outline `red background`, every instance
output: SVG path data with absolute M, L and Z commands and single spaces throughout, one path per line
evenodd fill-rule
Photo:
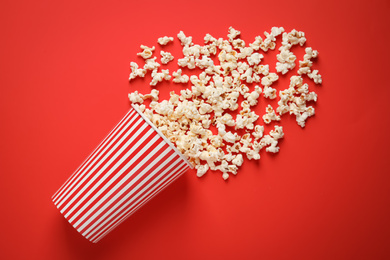
M 390 89 L 388 78 L 389 50 L 390 2 L 386 0 L 360 1 L 192 1 L 188 3 L 169 1 L 24 1 L 4 0 L 0 2 L 0 111 L 1 129 L 0 173 L 1 223 L 0 258 L 5 259 L 389 259 L 390 175 L 388 128 L 390 124 L 388 113 Z M 249 42 L 273 26 L 282 26 L 289 30 L 294 28 L 306 32 L 308 45 L 321 52 L 315 66 L 323 76 L 324 82 L 321 87 L 310 85 L 319 95 L 315 116 L 307 121 L 307 127 L 302 129 L 287 115 L 281 119 L 286 135 L 280 146 L 282 151 L 275 155 L 263 153 L 259 163 L 246 160 L 238 175 L 224 182 L 219 174 L 210 173 L 198 179 L 193 171 L 188 172 L 97 244 L 91 244 L 68 224 L 51 202 L 51 196 L 129 109 L 127 93 L 134 90 L 149 91 L 148 81 L 140 80 L 128 83 L 129 61 L 142 62 L 136 55 L 141 44 L 157 46 L 157 37 L 174 36 L 181 30 L 194 37 L 194 42 L 201 44 L 204 34 L 209 33 L 216 37 L 226 37 L 229 25 L 241 30 L 243 39 Z M 171 88 L 167 83 L 157 88 L 167 94 Z M 180 51 L 178 40 L 166 49 Z M 286 88 L 286 78 L 282 78 L 276 88 Z

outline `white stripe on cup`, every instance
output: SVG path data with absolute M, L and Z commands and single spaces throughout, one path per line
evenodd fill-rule
M 86 166 L 90 164 L 91 160 L 93 160 L 94 156 L 100 152 L 104 146 L 108 143 L 110 138 L 116 134 L 119 130 L 125 123 L 126 120 L 134 115 L 137 112 L 133 109 L 129 111 L 107 136 L 101 143 L 91 154 L 81 165 L 69 179 L 69 180 L 64 183 L 57 191 L 52 197 L 53 202 L 54 202 L 59 198 L 57 197 L 62 197 L 65 190 L 71 184 L 72 184 L 74 179 L 79 176 L 81 172 Z
M 65 214 L 66 218 L 97 188 L 100 184 L 110 176 L 112 172 L 116 170 L 123 162 L 125 160 L 151 135 L 153 134 L 152 128 L 143 136 L 139 139 L 137 139 L 135 143 L 126 154 L 122 155 L 122 152 L 132 143 L 132 139 L 136 139 L 146 126 L 147 125 L 143 125 L 133 137 L 126 143 L 122 146 L 118 152 L 114 154 L 107 164 L 98 171 L 91 180 L 87 182 L 84 186 L 72 199 L 62 210 L 61 212 L 65 211 L 67 207 L 71 206 L 73 207 Z M 87 193 L 82 198 L 78 199 L 77 205 L 72 205 L 73 203 L 87 188 L 89 189 Z M 121 156 L 118 162 L 116 162 L 106 173 L 105 171 L 117 157 Z M 93 186 L 93 182 L 102 174 L 102 178 Z
M 126 194 L 126 197 L 136 192 L 140 187 L 157 173 L 159 172 L 162 167 L 163 167 L 170 161 L 175 157 L 175 153 L 171 155 L 168 160 L 161 164 L 149 174 L 148 173 L 147 177 L 136 186 L 132 188 L 133 184 L 141 178 L 151 169 L 157 164 L 171 151 L 171 149 L 167 149 L 160 155 L 151 163 L 129 183 L 108 202 L 102 207 L 81 226 L 78 229 L 78 225 L 83 221 L 78 221 L 74 226 L 79 232 L 87 226 L 96 218 L 106 209 L 111 205 L 113 206 L 108 211 L 114 211 L 119 205 L 123 203 L 123 199 L 116 203 L 112 205 L 122 194 L 128 191 L 130 192 Z M 132 173 L 136 172 L 139 169 L 133 169 Z M 154 155 L 156 151 L 153 151 L 152 155 Z M 163 145 L 166 145 L 165 142 L 162 142 Z M 92 209 L 89 214 L 93 212 Z M 160 147 L 157 151 L 161 149 Z
M 145 156 L 145 152 L 151 145 L 159 139 L 159 137 L 157 134 L 154 139 L 149 142 L 142 150 L 131 159 L 129 163 L 128 163 L 103 187 L 85 204 L 83 206 L 69 221 L 71 222 L 81 213 L 99 196 L 106 191 L 108 187 L 130 167 L 134 162 L 140 158 L 144 157 L 140 163 L 136 164 L 134 168 L 132 168 L 130 172 L 126 173 L 125 177 L 119 182 L 103 196 L 100 200 L 95 202 L 93 207 L 80 218 L 74 225 L 75 228 L 97 208 L 112 194 L 116 192 L 124 182 L 128 179 L 143 166 L 147 163 L 150 158 L 160 151 L 165 144 L 166 143 L 162 142 L 152 150 L 149 154 Z M 125 187 L 114 196 L 119 196 L 130 186 L 143 176 L 147 171 L 146 169 L 149 169 L 155 165 L 156 161 L 153 161 L 139 174 Z M 105 203 L 103 207 L 108 207 L 113 202 L 113 198 L 111 200 Z M 164 152 L 159 155 L 159 158 L 163 158 L 168 152 L 166 149 Z
M 115 142 L 118 137 L 122 134 L 122 132 L 117 135 L 104 150 L 104 151 L 97 156 L 93 162 L 89 164 L 87 168 L 84 171 L 79 177 L 67 191 L 68 193 L 66 197 L 64 198 L 59 198 L 55 203 L 59 208 L 65 200 L 66 201 L 73 192 L 78 189 L 78 188 L 102 163 L 112 152 L 112 151 L 116 149 L 130 133 L 143 121 L 138 116 L 138 120 L 130 129 L 126 129 L 133 123 L 133 120 L 137 119 L 137 117 L 134 117 L 122 131 L 127 131 L 127 133 L 116 143 Z M 97 160 L 97 163 L 92 170 L 89 169 L 93 166 Z M 107 150 L 110 146 L 110 149 L 107 153 Z M 115 144 L 112 148 L 111 146 L 112 144 Z M 104 158 L 100 158 L 103 154 Z M 80 180 L 83 176 L 83 178 L 80 182 Z M 65 191 L 63 195 L 67 193 Z M 73 186 L 76 184 L 75 188 Z
M 91 233 L 87 236 L 89 237 L 104 226 L 109 226 L 119 218 L 120 218 L 124 215 L 123 210 L 129 207 L 130 204 L 140 196 L 144 192 L 152 187 L 152 188 L 161 184 L 161 181 L 158 185 L 153 185 L 162 177 L 174 167 L 183 159 L 179 158 L 177 160 L 168 167 L 161 173 L 152 181 L 137 194 L 127 202 L 125 201 L 134 193 L 131 193 L 127 195 L 122 199 L 121 203 L 126 202 L 126 203 L 113 213 L 112 211 L 116 209 L 114 208 L 107 212 L 97 221 L 87 230 L 83 233 L 83 235 L 87 234 L 92 229 L 103 220 L 105 221 L 101 224 Z M 177 169 L 175 169 L 169 174 L 168 174 L 166 178 L 164 178 L 162 182 L 167 178 L 175 173 Z M 110 220 L 116 217 L 113 221 Z M 115 216 L 119 213 L 120 213 L 117 217 Z M 110 221 L 112 221 L 108 224 L 106 223 Z M 109 217 L 106 219 L 104 218 Z M 120 203 L 117 204 L 120 205 Z
M 157 185 L 153 187 L 148 192 L 148 193 L 141 198 L 135 203 L 133 204 L 137 204 L 140 201 L 145 200 L 129 212 L 118 219 L 116 221 L 114 225 L 107 230 L 102 233 L 101 232 L 97 234 L 92 238 L 89 240 L 94 243 L 98 242 L 100 240 L 125 220 L 132 214 L 145 204 L 157 194 L 161 191 L 180 176 L 189 168 L 187 164 L 182 162 L 181 166 L 186 166 L 180 170 L 177 174 L 172 174 L 172 173 L 165 178 Z M 162 184 L 163 184 L 160 188 L 153 190 L 153 188 L 157 187 Z M 167 183 L 165 181 L 168 179 Z

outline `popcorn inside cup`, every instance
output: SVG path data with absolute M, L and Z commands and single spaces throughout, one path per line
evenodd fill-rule
M 161 81 L 170 81 L 177 84 L 190 82 L 192 86 L 177 93 L 172 91 L 168 100 L 159 100 L 159 91 L 155 89 L 144 95 L 135 91 L 129 94 L 129 99 L 177 148 L 197 170 L 197 176 L 201 177 L 210 170 L 220 172 L 225 180 L 232 174 L 236 175 L 245 158 L 252 160 L 260 160 L 260 151 L 265 147 L 266 152 L 279 153 L 278 141 L 284 137 L 283 126 L 274 125 L 274 129 L 265 134 L 261 118 L 265 125 L 281 121 L 281 116 L 288 113 L 295 116 L 297 124 L 304 128 L 307 119 L 315 114 L 314 107 L 306 103 L 312 101 L 317 101 L 317 93 L 309 91 L 309 85 L 302 80 L 304 74 L 316 84 L 322 84 L 322 77 L 317 70 L 312 70 L 313 60 L 318 57 L 318 52 L 309 47 L 305 48 L 305 54 L 298 64 L 297 75 L 291 76 L 289 86 L 279 92 L 272 86 L 279 79 L 279 75 L 284 75 L 296 67 L 297 58 L 291 50 L 293 46 L 303 46 L 306 42 L 305 33 L 294 29 L 286 33 L 283 27 L 273 27 L 270 32 L 264 32 L 264 38 L 256 36 L 254 41 L 248 45 L 240 38 L 241 32 L 230 26 L 226 40 L 222 38 L 217 39 L 209 34 L 205 35 L 203 45 L 194 44 L 191 36 L 187 36 L 181 31 L 176 35 L 182 47 L 183 56 L 177 60 L 179 68 L 171 73 L 158 62 L 156 57 L 152 58 L 155 47 L 140 46 L 143 52 L 137 54 L 144 58 L 145 63 L 142 69 L 132 61 L 129 80 L 139 77 L 144 77 L 149 70 L 152 77 L 150 85 L 154 87 Z M 275 49 L 278 38 L 282 38 L 274 73 L 268 64 L 263 64 L 264 53 Z M 268 104 L 263 115 L 258 115 L 254 109 L 261 97 L 269 101 L 277 99 L 277 108 Z M 161 64 L 167 64 L 174 59 L 172 53 L 161 51 Z M 162 47 L 173 41 L 173 37 L 164 36 L 157 40 Z M 203 70 L 197 75 L 185 75 L 183 68 Z M 143 102 L 150 98 L 149 106 Z

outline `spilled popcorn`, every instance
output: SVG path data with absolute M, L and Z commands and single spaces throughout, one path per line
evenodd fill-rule
M 265 124 L 281 121 L 282 114 L 294 115 L 299 126 L 304 127 L 307 119 L 315 114 L 313 106 L 307 106 L 308 101 L 317 101 L 317 93 L 309 91 L 308 84 L 304 83 L 301 76 L 305 74 L 317 84 L 322 84 L 322 79 L 317 69 L 312 71 L 313 59 L 318 57 L 318 52 L 307 46 L 303 59 L 299 63 L 298 75 L 291 76 L 289 87 L 278 92 L 272 85 L 279 79 L 278 74 L 285 74 L 295 68 L 297 58 L 291 50 L 294 45 L 302 46 L 306 43 L 305 33 L 294 29 L 287 33 L 283 27 L 273 27 L 270 33 L 264 32 L 265 38 L 256 35 L 254 42 L 248 45 L 238 36 L 242 33 L 230 26 L 226 40 L 222 38 L 217 39 L 207 33 L 204 39 L 204 45 L 193 44 L 191 36 L 186 36 L 181 30 L 177 36 L 182 46 L 183 57 L 179 58 L 177 64 L 182 67 L 171 73 L 168 69 L 160 69 L 160 65 L 171 62 L 174 58 L 170 52 L 161 51 L 161 64 L 153 56 L 156 47 L 141 46 L 142 52 L 137 53 L 146 61 L 142 69 L 135 61 L 130 63 L 131 72 L 129 80 L 139 77 L 144 77 L 149 70 L 152 77 L 150 85 L 155 87 L 159 82 L 168 81 L 179 84 L 190 82 L 191 88 L 182 89 L 180 93 L 170 92 L 170 99 L 159 101 L 159 90 L 153 89 L 149 95 L 135 92 L 129 94 L 129 98 L 160 131 L 169 139 L 197 170 L 197 176 L 201 177 L 208 171 L 220 171 L 224 180 L 228 179 L 231 174 L 237 174 L 238 168 L 244 163 L 244 157 L 250 160 L 260 160 L 260 149 L 265 148 L 266 152 L 279 153 L 278 141 L 284 137 L 283 127 L 276 125 L 268 134 L 264 134 L 264 126 L 257 122 L 260 117 Z M 277 55 L 276 72 L 270 72 L 269 64 L 261 64 L 264 57 L 259 51 L 264 52 L 275 49 L 277 37 L 282 35 L 281 46 Z M 261 117 L 251 108 L 257 105 L 261 96 L 271 100 L 278 98 L 276 110 L 269 104 Z M 186 75 L 181 68 L 193 69 L 197 68 L 203 70 L 199 75 Z M 164 36 L 157 40 L 162 47 L 173 41 L 173 37 Z M 251 91 L 247 84 L 257 84 Z M 149 106 L 143 104 L 146 99 L 150 100 Z M 210 130 L 213 126 L 215 131 Z

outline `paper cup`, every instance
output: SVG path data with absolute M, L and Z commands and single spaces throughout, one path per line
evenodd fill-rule
M 186 159 L 172 144 L 136 107 L 133 106 L 118 124 L 85 161 L 52 197 L 53 202 L 68 221 L 79 233 L 92 242 L 96 243 L 143 205 L 192 166 Z

